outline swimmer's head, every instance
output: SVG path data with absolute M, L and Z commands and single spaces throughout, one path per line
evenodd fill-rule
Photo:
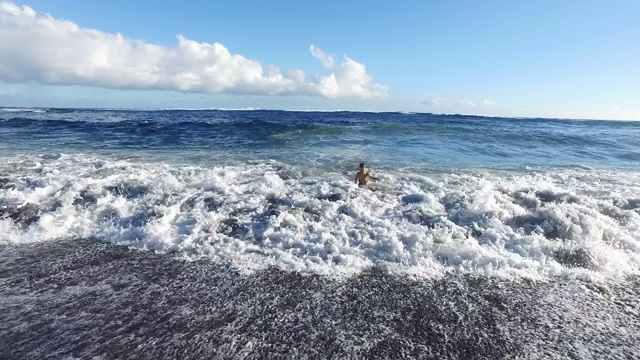
M 364 169 L 365 167 L 365 163 L 360 163 L 359 166 L 360 169 Z

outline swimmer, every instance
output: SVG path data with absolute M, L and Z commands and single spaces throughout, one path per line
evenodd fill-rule
M 359 166 L 359 170 L 356 174 L 355 178 L 355 182 L 359 186 L 363 186 L 367 185 L 368 180 L 371 179 L 375 180 L 379 180 L 379 178 L 372 175 L 366 170 L 365 165 L 364 163 L 360 163 Z

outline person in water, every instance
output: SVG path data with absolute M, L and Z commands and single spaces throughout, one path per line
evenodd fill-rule
M 365 167 L 365 163 L 360 163 L 359 166 L 359 170 L 356 174 L 355 178 L 355 182 L 360 186 L 364 186 L 367 185 L 368 180 L 371 179 L 375 180 L 379 180 L 379 178 L 372 175 L 369 172 Z

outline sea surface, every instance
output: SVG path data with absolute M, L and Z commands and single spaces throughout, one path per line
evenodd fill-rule
M 315 112 L 248 110 L 174 110 L 36 109 L 0 108 L 0 359 L 330 358 L 625 359 L 640 357 L 640 122 L 505 118 L 405 113 Z M 353 183 L 360 161 L 379 179 L 362 188 Z

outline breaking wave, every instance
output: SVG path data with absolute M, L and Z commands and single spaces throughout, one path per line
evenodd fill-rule
M 189 259 L 210 258 L 249 272 L 271 266 L 291 271 L 333 275 L 357 273 L 370 266 L 382 266 L 396 271 L 431 277 L 451 272 L 480 273 L 509 277 L 544 278 L 556 276 L 599 277 L 620 277 L 640 272 L 640 173 L 631 171 L 575 169 L 532 169 L 521 171 L 471 170 L 411 173 L 400 170 L 381 174 L 381 181 L 362 189 L 352 184 L 351 173 L 265 161 L 211 167 L 135 161 L 95 155 L 22 155 L 2 158 L 0 169 L 0 243 L 13 244 L 75 238 L 88 238 L 171 254 Z

